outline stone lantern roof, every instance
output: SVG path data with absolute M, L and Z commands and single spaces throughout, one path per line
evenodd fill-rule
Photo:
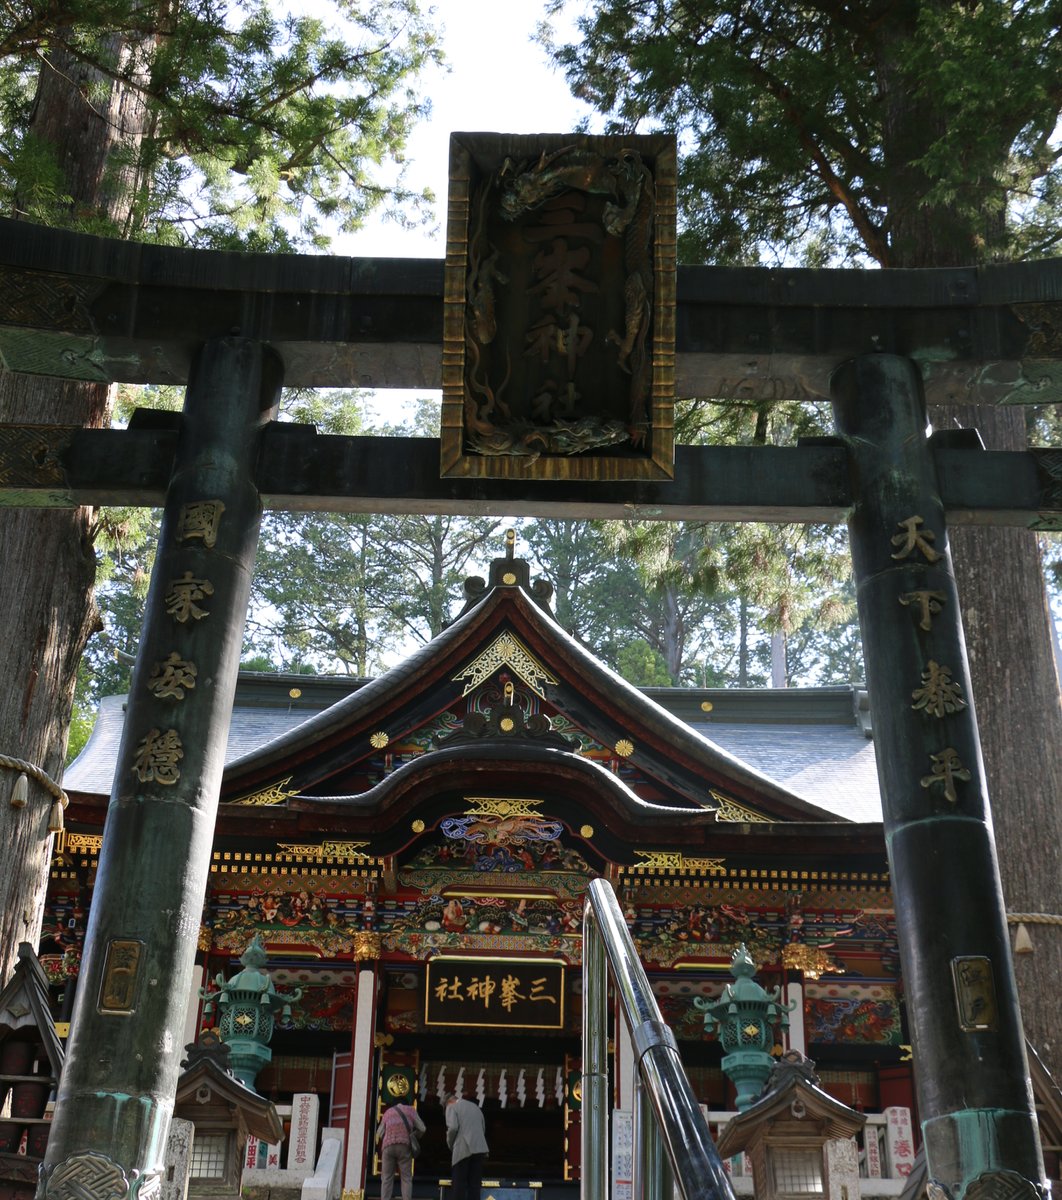
M 798 1051 L 790 1049 L 775 1066 L 762 1096 L 753 1104 L 728 1123 L 718 1139 L 719 1154 L 724 1159 L 770 1142 L 784 1141 L 791 1145 L 797 1140 L 822 1146 L 826 1141 L 850 1139 L 861 1130 L 866 1120 L 865 1116 L 832 1097 L 820 1087 L 813 1063 Z

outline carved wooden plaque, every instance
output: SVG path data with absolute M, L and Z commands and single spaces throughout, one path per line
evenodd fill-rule
M 451 136 L 443 362 L 442 475 L 530 479 L 624 480 L 672 478 L 674 461 L 673 409 L 675 296 L 675 142 L 669 135 L 617 136 L 560 135 L 532 136 L 456 133 Z

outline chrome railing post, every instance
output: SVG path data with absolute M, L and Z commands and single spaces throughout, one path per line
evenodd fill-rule
M 607 961 L 601 933 L 592 910 L 588 905 L 584 913 L 583 934 L 582 1080 L 581 1105 L 581 1200 L 608 1200 L 609 1187 L 608 1164 L 609 1109 L 607 1047 L 607 1008 L 608 984 Z
M 619 998 L 621 1013 L 633 1043 L 636 1067 L 632 1188 L 635 1200 L 670 1200 L 675 1182 L 685 1200 L 734 1200 L 733 1190 L 682 1065 L 675 1037 L 662 1018 L 611 884 L 599 878 L 589 884 L 584 917 L 584 999 L 583 1200 L 599 1200 L 607 1162 L 603 1125 L 600 1137 L 588 1126 L 607 1117 L 607 1079 L 605 1055 L 588 1034 L 600 1030 L 600 1044 L 604 1046 L 607 1011 L 604 998 L 610 977 Z M 601 1160 L 592 1162 L 595 1144 L 600 1146 Z M 594 1103 L 588 1108 L 589 1088 L 594 1088 Z
M 671 1200 L 673 1189 L 673 1177 L 647 1089 L 640 1076 L 635 1081 L 634 1094 L 632 1195 L 647 1200 Z

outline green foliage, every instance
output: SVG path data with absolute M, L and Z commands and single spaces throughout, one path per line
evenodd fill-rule
M 37 134 L 32 118 L 38 71 L 58 71 L 86 79 L 78 101 L 102 113 L 119 88 L 142 100 L 149 111 L 142 135 L 118 140 L 107 168 L 113 181 L 133 190 L 129 221 L 110 232 L 149 240 L 260 250 L 327 245 L 330 229 L 352 230 L 378 208 L 405 222 L 422 217 L 430 195 L 410 192 L 402 183 L 402 153 L 412 125 L 426 113 L 429 103 L 416 93 L 418 75 L 442 58 L 433 24 L 415 0 L 337 0 L 314 7 L 313 15 L 279 14 L 261 0 L 145 5 L 123 0 L 13 0 L 0 18 L 0 192 L 33 220 L 107 232 L 100 215 L 74 195 L 51 141 Z
M 675 130 L 679 140 L 680 260 L 721 264 L 781 261 L 819 267 L 840 264 L 933 266 L 1054 253 L 1062 233 L 1062 173 L 1057 133 L 1062 107 L 1062 5 L 1056 0 L 1011 0 L 982 4 L 943 0 L 847 5 L 827 0 L 797 6 L 766 0 L 594 0 L 578 6 L 579 42 L 552 43 L 547 22 L 541 33 L 577 96 L 598 108 L 617 132 L 653 127 Z M 790 679 L 821 673 L 840 682 L 861 671 L 845 553 L 833 532 L 745 527 L 733 533 L 704 528 L 701 557 L 716 556 L 720 586 L 744 595 L 761 628 L 785 634 Z M 680 405 L 675 428 L 679 441 L 778 444 L 830 429 L 829 413 L 807 405 L 758 403 L 718 396 Z M 697 587 L 686 568 L 668 560 L 667 534 L 649 529 L 625 538 L 650 577 L 670 586 Z M 746 681 L 752 658 L 742 651 L 737 676 Z M 568 0 L 552 0 L 551 14 L 573 7 Z M 1057 430 L 1034 440 L 1057 442 Z
M 95 723 L 99 696 L 94 694 L 88 664 L 83 660 L 79 668 L 75 691 L 74 702 L 68 734 L 67 750 L 65 762 L 67 765 L 74 760 L 84 747 L 88 740 Z
M 661 654 L 641 638 L 637 638 L 620 647 L 617 654 L 616 667 L 620 675 L 630 683 L 639 687 L 671 687 L 672 680 L 666 663 Z
M 244 657 L 240 662 L 240 671 L 274 674 L 282 670 L 281 666 L 267 655 L 259 653 Z M 300 664 L 289 664 L 285 670 L 290 673 L 312 676 L 318 673 L 312 665 L 307 663 Z
M 795 5 L 768 0 L 593 0 L 578 19 L 581 42 L 551 47 L 575 94 L 598 108 L 617 130 L 649 125 L 677 130 L 680 150 L 681 253 L 685 261 L 752 262 L 778 257 L 812 262 L 873 260 L 882 265 L 935 265 L 1046 250 L 1055 240 L 1043 216 L 1056 208 L 1060 177 L 1054 136 L 1062 105 L 1062 46 L 1057 33 L 1062 7 L 1054 0 L 1006 0 L 978 5 L 956 0 L 839 4 L 831 0 Z M 1025 229 L 1008 236 L 1004 216 L 1022 206 L 1026 210 Z M 551 12 L 567 8 L 570 0 L 552 0 Z
M 256 567 L 247 647 L 288 671 L 307 663 L 322 671 L 369 676 L 391 665 L 414 646 L 439 634 L 449 620 L 467 574 L 497 535 L 501 521 L 436 515 L 390 514 L 269 513 L 265 516 Z M 326 432 L 352 434 L 367 431 L 360 396 L 356 393 L 301 393 L 287 405 L 287 415 L 301 421 L 312 420 Z M 371 427 L 375 434 L 422 434 L 438 420 L 437 407 L 421 403 L 414 411 L 411 424 Z
M 527 545 L 535 573 L 553 586 L 552 608 L 559 624 L 598 657 L 614 665 L 619 646 L 633 633 L 628 618 L 637 609 L 642 588 L 635 565 L 613 554 L 607 536 L 605 522 L 541 520 L 519 522 L 518 528 Z

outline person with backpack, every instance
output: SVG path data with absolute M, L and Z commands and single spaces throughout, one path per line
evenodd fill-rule
M 396 1099 L 383 1113 L 375 1133 L 376 1141 L 380 1144 L 381 1164 L 381 1179 L 380 1200 L 392 1200 L 395 1171 L 399 1173 L 402 1200 L 412 1200 L 412 1159 L 419 1150 L 418 1137 L 426 1132 L 426 1127 L 414 1108 Z

